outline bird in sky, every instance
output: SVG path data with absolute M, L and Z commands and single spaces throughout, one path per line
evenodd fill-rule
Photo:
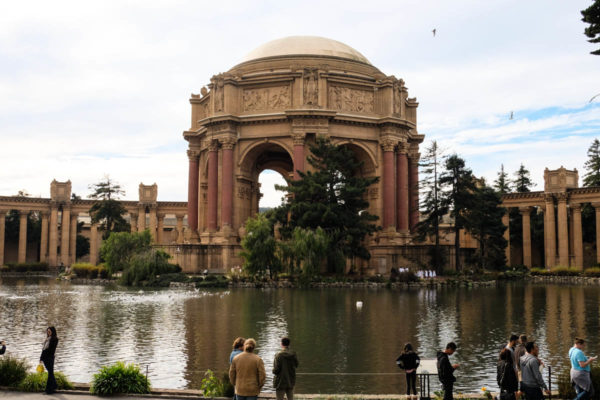
M 512 120 L 514 119 L 514 114 L 512 110 L 510 113 L 510 115 L 509 119 Z
M 600 96 L 600 93 L 592 97 L 589 101 L 590 104 L 596 97 Z
M 433 35 L 434 38 L 436 35 L 436 30 L 435 27 L 432 31 Z

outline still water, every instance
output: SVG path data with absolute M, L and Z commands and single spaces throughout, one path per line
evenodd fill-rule
M 495 389 L 495 362 L 498 351 L 511 333 L 526 333 L 538 342 L 542 359 L 556 371 L 566 365 L 566 355 L 574 336 L 583 336 L 589 341 L 586 351 L 591 355 L 598 354 L 600 287 L 516 283 L 483 288 L 457 288 L 394 290 L 382 289 L 266 289 L 195 290 L 132 290 L 94 286 L 74 285 L 45 278 L 23 280 L 0 278 L 0 339 L 7 340 L 9 353 L 29 359 L 33 366 L 38 360 L 47 325 L 56 325 L 60 340 L 55 367 L 77 382 L 89 382 L 99 367 L 121 360 L 138 363 L 144 372 L 147 368 L 153 386 L 164 388 L 198 388 L 205 370 L 227 371 L 231 344 L 236 336 L 253 337 L 258 341 L 257 352 L 264 360 L 268 375 L 264 391 L 272 391 L 271 367 L 282 336 L 289 336 L 301 362 L 296 390 L 300 393 L 404 393 L 404 377 L 400 373 L 394 362 L 405 342 L 411 342 L 423 358 L 435 358 L 436 351 L 453 339 L 460 347 L 450 361 L 462 364 L 457 373 L 457 391 L 476 392 L 484 385 Z M 363 309 L 357 309 L 356 301 L 363 301 Z M 435 377 L 432 381 L 433 390 L 438 388 Z

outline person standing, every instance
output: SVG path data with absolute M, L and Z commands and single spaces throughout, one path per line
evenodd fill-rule
M 587 400 L 594 394 L 594 390 L 590 374 L 590 364 L 598 358 L 596 357 L 586 357 L 583 351 L 585 347 L 585 340 L 580 338 L 575 338 L 574 345 L 569 351 L 569 357 L 571 364 L 570 377 L 577 393 L 576 400 Z
M 55 353 L 57 345 L 59 340 L 57 336 L 57 332 L 54 326 L 52 326 L 47 328 L 47 336 L 45 340 L 43 345 L 43 349 L 40 358 L 40 362 L 44 362 L 43 363 L 45 367 L 48 372 L 48 376 L 45 391 L 47 394 L 51 394 L 55 392 L 58 387 L 54 374 L 54 369 Z
M 528 400 L 543 400 L 542 388 L 549 395 L 549 391 L 542 377 L 540 370 L 540 360 L 538 359 L 539 351 L 538 346 L 532 341 L 525 344 L 526 353 L 520 358 L 520 363 L 522 379 L 521 384 L 521 390 L 525 395 Z
M 411 387 L 415 396 L 417 394 L 416 387 L 416 371 L 420 364 L 420 359 L 417 353 L 413 349 L 412 345 L 410 343 L 406 343 L 403 350 L 402 354 L 397 358 L 396 363 L 401 369 L 405 370 L 406 376 L 407 391 L 407 395 L 411 395 Z
M 290 339 L 284 336 L 281 341 L 282 350 L 276 354 L 273 365 L 274 385 L 277 400 L 283 400 L 285 395 L 288 400 L 293 400 L 293 396 L 296 377 L 296 369 L 299 365 L 296 353 L 289 348 L 290 344 Z
M 5 341 L 0 341 L 0 355 L 3 355 L 6 351 L 6 345 Z
M 519 338 L 519 340 L 515 348 L 514 353 L 514 364 L 519 372 L 519 376 L 520 374 L 520 358 L 526 353 L 525 344 L 528 342 L 527 337 L 525 334 L 521 334 Z
M 243 352 L 243 349 L 245 340 L 243 337 L 239 337 L 234 340 L 232 347 L 233 347 L 233 349 L 229 358 L 229 363 L 231 364 L 233 360 L 234 357 Z
M 518 392 L 518 379 L 514 367 L 514 363 L 511 352 L 507 348 L 503 348 L 499 355 L 499 360 L 497 364 L 497 382 L 500 389 L 500 400 L 516 400 Z
M 236 400 L 256 400 L 265 382 L 266 376 L 263 360 L 257 355 L 253 354 L 256 344 L 255 339 L 249 338 L 244 343 L 244 351 L 233 358 L 229 371 L 229 376 L 231 384 L 235 387 Z
M 449 342 L 446 346 L 445 350 L 437 353 L 437 363 L 438 377 L 443 386 L 444 394 L 444 400 L 452 400 L 453 398 L 452 392 L 454 383 L 456 379 L 453 372 L 459 367 L 459 364 L 451 364 L 449 360 L 449 356 L 454 354 L 458 346 L 453 342 Z

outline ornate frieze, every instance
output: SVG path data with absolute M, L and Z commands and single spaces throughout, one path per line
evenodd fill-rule
M 290 107 L 291 103 L 290 86 L 279 86 L 276 87 L 244 89 L 243 94 L 243 111 L 249 111 L 283 110 Z
M 328 102 L 329 108 L 342 111 L 365 113 L 372 113 L 374 108 L 374 92 L 372 91 L 334 85 L 330 85 L 328 92 Z

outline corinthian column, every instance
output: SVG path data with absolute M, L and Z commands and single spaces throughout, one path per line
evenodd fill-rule
M 199 169 L 199 155 L 197 151 L 188 150 L 189 165 L 188 182 L 188 226 L 192 232 L 197 232 L 198 226 L 198 201 Z
M 556 254 L 556 243 L 555 222 L 555 218 L 554 199 L 552 195 L 546 195 L 545 200 L 545 211 L 544 228 L 546 240 L 546 266 L 548 269 L 555 266 Z
M 98 247 L 97 228 L 97 224 L 92 223 L 90 227 L 90 264 L 95 265 L 97 264 L 98 260 Z
M 70 260 L 71 264 L 76 262 L 77 255 L 76 250 L 77 227 L 78 218 L 78 214 L 76 212 L 71 215 L 70 236 L 70 242 L 69 246 L 70 252 Z
M 28 211 L 19 211 L 20 217 L 19 232 L 18 255 L 18 263 L 26 263 L 27 236 L 27 223 Z
M 567 214 L 567 193 L 559 193 L 557 197 L 558 197 L 558 230 L 559 252 L 559 262 L 561 266 L 569 267 L 569 245 L 568 247 L 569 239 L 568 235 Z
M 208 194 L 207 198 L 208 218 L 207 225 L 209 231 L 213 232 L 217 230 L 217 212 L 218 190 L 218 165 L 217 142 L 215 141 L 210 144 L 208 155 Z M 188 213 L 188 221 L 190 217 Z
M 157 213 L 158 224 L 157 231 L 157 244 L 163 244 L 164 228 L 164 222 L 165 214 L 163 213 Z
M 65 205 L 64 204 L 62 212 L 61 235 L 61 263 L 66 266 L 70 265 L 69 256 L 69 242 L 70 238 L 69 234 L 70 230 L 70 207 Z
M 4 265 L 4 258 L 5 238 L 5 224 L 6 210 L 1 210 L 0 208 L 0 266 Z
M 409 189 L 408 191 L 409 183 L 408 162 L 406 144 L 401 144 L 398 149 L 397 155 L 396 166 L 397 188 L 396 187 L 397 205 L 397 226 L 399 231 L 404 232 L 408 232 L 409 228 Z
M 596 245 L 597 251 L 596 262 L 600 264 L 600 203 L 592 203 L 592 207 L 593 206 L 595 210 L 596 232 Z
M 41 219 L 41 227 L 40 250 L 40 262 L 46 262 L 48 254 L 48 211 L 40 211 Z
M 532 266 L 531 237 L 531 230 L 530 219 L 531 207 L 520 207 L 519 210 L 522 216 L 522 227 L 523 249 L 523 263 L 526 267 L 531 268 Z
M 409 164 L 409 184 L 410 202 L 409 206 L 410 210 L 410 230 L 413 231 L 419 222 L 419 170 L 418 172 L 419 160 L 420 154 L 415 152 L 411 154 Z
M 577 203 L 571 205 L 573 213 L 573 244 L 575 256 L 574 266 L 579 269 L 583 271 L 583 246 L 582 227 L 581 204 Z
M 221 230 L 226 227 L 231 228 L 233 224 L 233 213 L 232 209 L 233 205 L 233 148 L 237 139 L 231 137 L 222 140 L 222 177 L 221 200 Z
M 507 266 L 511 266 L 511 253 L 510 234 L 509 225 L 510 218 L 509 214 L 510 210 L 511 209 L 507 208 L 505 213 L 502 217 L 502 222 L 503 224 L 506 228 L 503 235 L 504 239 L 507 241 L 507 245 L 505 249 L 505 253 L 506 261 Z
M 395 192 L 394 171 L 394 148 L 396 144 L 393 140 L 384 139 L 381 143 L 383 150 L 383 226 L 384 230 L 395 230 L 394 196 Z
M 304 172 L 304 166 L 305 156 L 304 152 L 305 148 L 305 133 L 295 133 L 292 135 L 293 143 L 293 151 L 294 161 L 293 159 L 294 167 L 294 180 L 300 179 L 299 171 Z

